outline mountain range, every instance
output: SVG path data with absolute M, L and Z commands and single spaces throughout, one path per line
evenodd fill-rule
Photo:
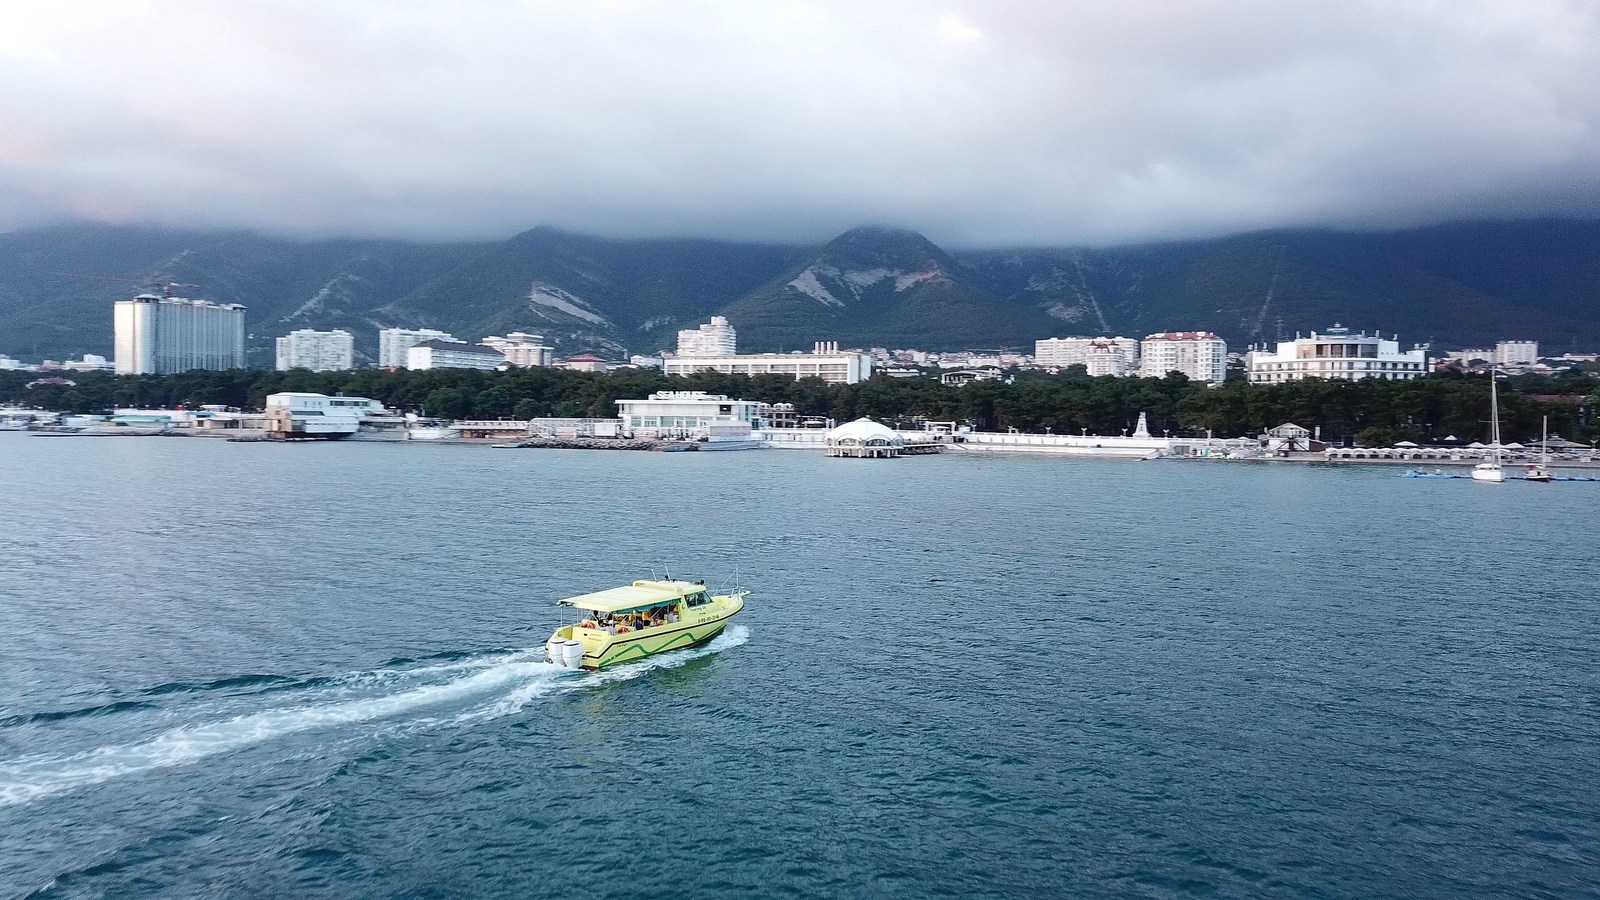
M 1512 338 L 1540 340 L 1549 351 L 1600 348 L 1600 220 L 1534 220 L 1455 224 L 1385 233 L 1282 229 L 1207 240 L 1116 247 L 946 251 L 912 230 L 858 227 L 816 247 L 687 239 L 619 241 L 540 227 L 499 242 L 431 243 L 357 239 L 293 240 L 248 233 L 199 233 L 98 225 L 61 226 L 0 235 L 0 352 L 29 360 L 111 352 L 111 301 L 172 283 L 173 293 L 247 305 L 252 360 L 267 363 L 273 338 L 297 328 L 347 328 L 356 335 L 358 354 L 371 361 L 378 327 L 432 325 L 468 339 L 516 330 L 546 334 L 563 354 L 590 351 L 611 357 L 672 347 L 678 330 L 724 314 L 738 330 L 741 351 L 805 349 L 814 341 L 930 349 L 1028 347 L 1038 338 L 1076 334 L 1142 335 L 1162 330 L 1212 330 L 1236 347 L 1341 323 L 1445 347 L 1474 346 Z

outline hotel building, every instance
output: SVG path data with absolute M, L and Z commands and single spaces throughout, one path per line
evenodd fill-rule
M 1064 368 L 1074 365 L 1085 365 L 1091 375 L 1126 375 L 1137 371 L 1139 358 L 1139 341 L 1119 336 L 1115 337 L 1069 337 L 1044 339 L 1035 342 L 1034 365 L 1040 367 L 1057 367 Z
M 511 365 L 522 367 L 547 367 L 553 364 L 553 348 L 546 344 L 542 335 L 519 332 L 511 332 L 505 336 L 492 336 L 484 338 L 481 343 L 500 351 Z
M 408 349 L 427 340 L 439 340 L 451 342 L 460 342 L 452 334 L 432 329 L 418 329 L 388 328 L 378 330 L 379 355 L 377 364 L 383 368 L 406 368 L 408 364 Z
M 114 365 L 116 374 L 170 374 L 196 369 L 219 370 L 245 367 L 245 307 L 238 304 L 222 304 L 201 300 L 143 294 L 129 300 L 116 301 L 114 305 Z
M 495 370 L 507 364 L 507 358 L 497 349 L 488 346 L 436 339 L 425 341 L 407 349 L 407 368 L 417 370 L 456 368 Z
M 1426 368 L 1426 350 L 1419 348 L 1401 352 L 1397 340 L 1386 340 L 1375 334 L 1353 333 L 1347 328 L 1336 325 L 1324 332 L 1313 332 L 1307 337 L 1298 336 L 1292 341 L 1278 342 L 1274 351 L 1261 349 L 1248 352 L 1246 365 L 1249 381 L 1254 384 L 1268 384 L 1310 378 L 1355 380 L 1370 378 L 1409 380 L 1422 376 Z
M 314 371 L 340 371 L 354 368 L 354 336 L 344 330 L 320 331 L 308 329 L 298 329 L 285 336 L 276 339 L 276 370 L 283 371 L 299 368 Z
M 727 357 L 736 355 L 736 331 L 723 316 L 713 316 L 709 323 L 703 324 L 696 329 L 687 329 L 678 331 L 677 355 L 692 357 Z
M 1164 377 L 1173 372 L 1178 372 L 1195 381 L 1221 384 L 1225 380 L 1227 357 L 1226 342 L 1212 332 L 1167 332 L 1148 335 L 1140 344 L 1140 371 L 1143 377 Z
M 775 374 L 800 379 L 813 376 L 829 383 L 853 384 L 872 377 L 872 359 L 870 354 L 856 351 L 839 351 L 836 342 L 817 342 L 812 354 L 759 354 L 728 356 L 677 357 L 664 360 L 664 374 L 686 376 L 702 370 L 753 376 Z

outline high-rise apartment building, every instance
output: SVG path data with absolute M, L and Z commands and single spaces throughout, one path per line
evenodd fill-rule
M 713 316 L 709 323 L 703 324 L 696 329 L 687 329 L 678 331 L 678 342 L 677 355 L 688 357 L 724 357 L 736 355 L 736 331 L 724 316 Z
M 1219 384 L 1225 380 L 1227 359 L 1226 342 L 1212 332 L 1168 332 L 1148 335 L 1140 344 L 1140 372 L 1145 377 L 1164 377 L 1174 371 L 1182 373 L 1192 380 Z
M 167 374 L 199 369 L 219 370 L 245 367 L 245 307 L 238 304 L 220 304 L 202 300 L 142 294 L 129 300 L 116 301 L 114 305 L 114 366 L 116 374 Z
M 280 371 L 299 368 L 315 371 L 339 371 L 354 368 L 354 346 L 353 335 L 343 330 L 323 331 L 301 329 L 293 331 L 287 336 L 276 339 L 276 368 Z
M 379 354 L 378 365 L 383 368 L 406 368 L 408 364 L 408 349 L 429 340 L 438 340 L 458 343 L 459 339 L 446 332 L 430 329 L 386 328 L 378 331 Z

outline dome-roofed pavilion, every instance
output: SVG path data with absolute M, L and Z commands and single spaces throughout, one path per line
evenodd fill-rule
M 893 430 L 867 417 L 863 417 L 834 428 L 825 435 L 825 447 L 827 455 L 833 457 L 876 458 L 891 458 L 899 456 L 905 444 L 904 439 Z

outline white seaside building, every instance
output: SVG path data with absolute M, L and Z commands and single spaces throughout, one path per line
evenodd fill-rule
M 816 377 L 830 383 L 853 384 L 871 377 L 873 364 L 870 354 L 856 351 L 839 351 L 836 342 L 817 342 L 812 354 L 759 354 L 713 357 L 709 356 L 669 358 L 664 361 L 664 374 L 686 376 L 698 371 L 715 371 L 727 374 L 757 375 L 776 374 L 795 378 Z
M 430 329 L 385 328 L 378 331 L 379 352 L 378 365 L 384 368 L 408 368 L 408 349 L 427 340 L 441 340 L 451 342 L 459 342 L 458 338 L 447 332 Z
M 444 340 L 428 340 L 407 349 L 407 368 L 415 370 L 458 368 L 493 370 L 508 364 L 504 354 L 492 347 Z
M 1070 337 L 1043 339 L 1035 342 L 1034 365 L 1040 367 L 1057 367 L 1064 368 L 1074 365 L 1085 365 L 1091 375 L 1126 375 L 1137 371 L 1139 358 L 1139 342 L 1133 338 L 1119 337 Z
M 202 300 L 142 294 L 129 300 L 114 301 L 115 367 L 116 374 L 166 374 L 198 369 L 218 370 L 245 367 L 245 307 L 238 304 L 220 304 Z
M 715 395 L 700 391 L 664 391 L 652 393 L 645 400 L 618 400 L 619 416 L 626 432 L 680 433 L 707 428 L 715 423 L 732 423 L 757 424 L 762 402 L 732 399 L 724 395 Z
M 1190 380 L 1220 384 L 1225 380 L 1227 356 L 1226 342 L 1212 332 L 1167 332 L 1148 335 L 1140 344 L 1140 372 L 1143 377 L 1164 377 L 1175 371 L 1186 375 Z
M 508 363 L 519 367 L 549 367 L 553 361 L 553 348 L 545 343 L 544 337 L 540 335 L 513 331 L 504 336 L 490 336 L 483 339 L 481 344 L 500 351 Z
M 1537 341 L 1500 341 L 1496 344 L 1492 359 L 1499 366 L 1511 366 L 1534 365 L 1539 359 L 1539 346 Z
M 354 368 L 354 336 L 343 330 L 319 331 L 308 329 L 298 329 L 285 336 L 276 339 L 276 370 L 283 371 L 299 368 L 314 371 L 340 371 Z
M 724 316 L 713 316 L 709 322 L 701 325 L 696 329 L 687 329 L 678 331 L 677 355 L 681 357 L 728 357 L 736 355 L 737 333 Z
M 1268 384 L 1308 378 L 1357 380 L 1367 378 L 1406 380 L 1422 377 L 1426 368 L 1426 350 L 1419 348 L 1401 352 L 1397 340 L 1386 340 L 1375 334 L 1355 333 L 1339 324 L 1323 332 L 1313 332 L 1307 337 L 1298 336 L 1292 341 L 1277 342 L 1275 351 L 1253 350 L 1247 355 L 1246 369 L 1251 384 Z

